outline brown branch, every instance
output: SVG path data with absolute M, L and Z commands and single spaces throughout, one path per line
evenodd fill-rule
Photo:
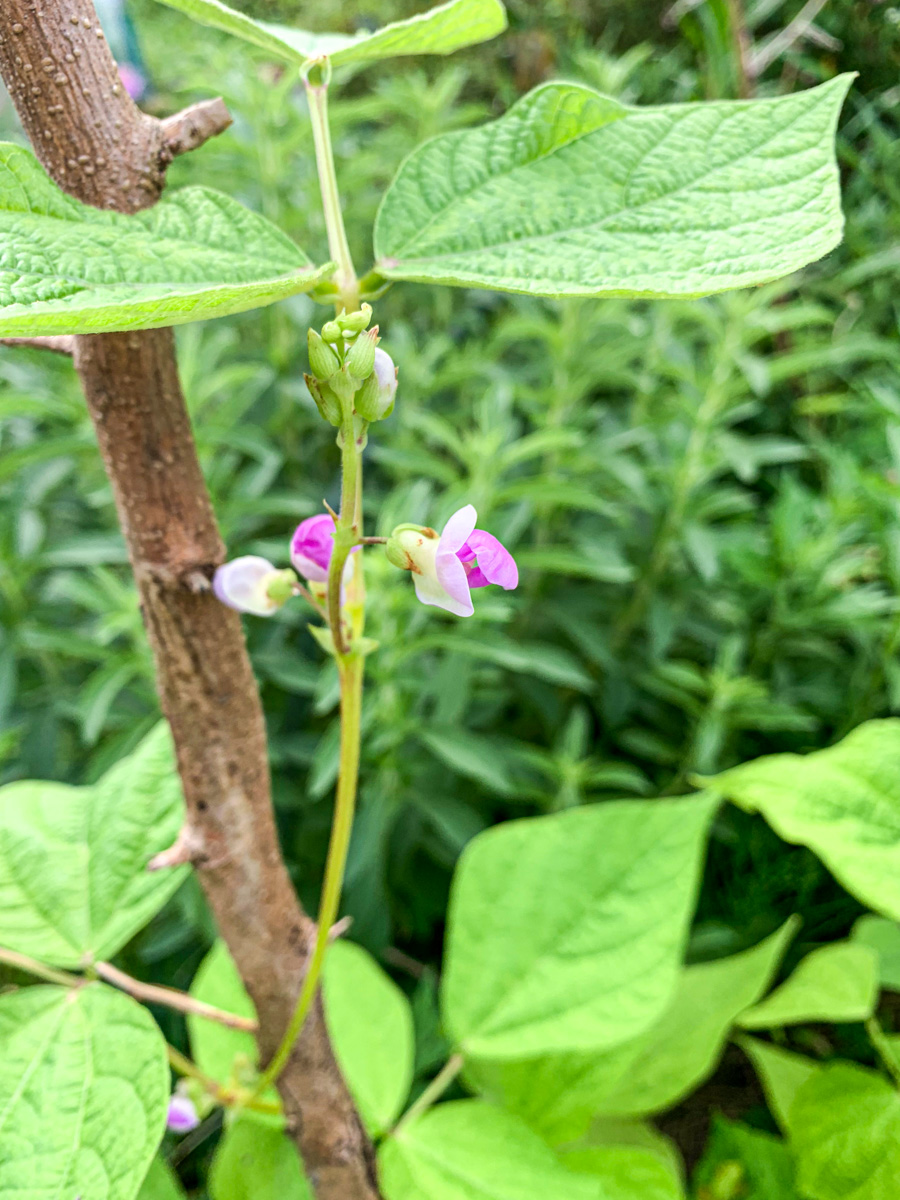
M 37 336 L 33 337 L 0 337 L 0 345 L 12 347 L 21 347 L 39 349 L 69 356 L 73 356 L 74 348 L 74 339 L 69 336 Z
M 232 1029 L 255 1033 L 259 1027 L 253 1018 L 247 1018 L 222 1010 L 198 1000 L 186 993 L 171 988 L 146 983 L 133 978 L 107 962 L 96 962 L 93 967 L 102 979 L 142 1002 L 158 1004 L 188 1014 L 193 1014 L 216 1022 Z
M 299 906 L 280 852 L 271 802 L 263 715 L 238 615 L 187 581 L 205 578 L 224 557 L 223 547 L 199 464 L 177 371 L 172 331 L 162 330 L 77 337 L 74 356 L 128 548 L 155 665 L 162 708 L 172 729 L 190 826 L 198 844 L 194 858 L 207 899 L 258 1013 L 260 1055 L 265 1062 L 274 1053 L 296 1003 L 314 936 L 314 925 Z M 65 191 L 97 207 L 133 213 L 158 199 L 171 153 L 164 124 L 139 112 L 121 85 L 91 0 L 2 0 L 0 7 L 0 70 L 35 150 L 50 175 Z M 318 1001 L 278 1084 L 289 1125 L 319 1200 L 378 1200 L 373 1150 L 335 1062 Z
M 172 157 L 186 153 L 197 148 L 211 138 L 225 131 L 232 123 L 232 119 L 223 100 L 219 98 L 196 104 L 162 121 L 162 127 L 165 143 Z

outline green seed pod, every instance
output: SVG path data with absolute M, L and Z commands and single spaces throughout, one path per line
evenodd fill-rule
M 310 363 L 314 376 L 319 380 L 326 383 L 339 369 L 340 363 L 336 353 L 325 343 L 320 335 L 313 329 L 308 329 L 308 350 Z
M 341 327 L 338 322 L 334 320 L 325 323 L 322 328 L 322 336 L 325 341 L 329 343 L 336 343 L 341 340 L 343 335 Z
M 307 373 L 304 377 L 307 386 L 316 404 L 321 416 L 333 426 L 340 426 L 342 419 L 342 412 L 340 402 L 328 384 L 321 383 L 312 376 Z
M 347 355 L 346 364 L 349 373 L 358 380 L 366 380 L 372 373 L 374 368 L 376 347 L 378 337 L 377 327 L 359 336 Z

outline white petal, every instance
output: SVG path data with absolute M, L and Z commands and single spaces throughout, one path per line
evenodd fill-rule
M 460 509 L 449 518 L 442 531 L 437 553 L 446 552 L 455 554 L 465 543 L 474 530 L 477 519 L 477 513 L 473 505 L 469 504 Z

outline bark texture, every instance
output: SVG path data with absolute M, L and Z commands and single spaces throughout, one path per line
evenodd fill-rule
M 171 329 L 76 337 L 70 345 L 114 493 L 154 657 L 162 709 L 172 729 L 188 810 L 187 830 L 167 862 L 193 860 L 220 929 L 258 1010 L 262 1059 L 271 1057 L 294 1008 L 314 934 L 313 924 L 299 906 L 281 856 L 271 803 L 264 720 L 238 616 L 210 594 L 210 574 L 223 558 L 223 547 L 199 464 L 178 375 Z M 141 114 L 124 91 L 90 0 L 0 0 L 0 70 L 34 148 L 51 177 L 68 193 L 97 207 L 134 213 L 159 198 L 170 158 L 225 128 L 229 118 L 217 100 L 161 122 Z M 372 1148 L 340 1075 L 317 1003 L 279 1084 L 290 1128 L 319 1200 L 378 1200 Z

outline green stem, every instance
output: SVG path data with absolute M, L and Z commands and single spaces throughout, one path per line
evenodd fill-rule
M 340 767 L 334 819 L 325 872 L 315 945 L 295 1010 L 278 1050 L 257 1084 L 256 1096 L 273 1084 L 286 1065 L 312 1005 L 318 987 L 331 929 L 337 918 L 355 809 L 360 749 L 361 708 L 364 659 L 352 653 L 338 660 L 341 690 L 341 728 Z
M 318 64 L 311 69 L 319 74 L 320 81 L 313 84 L 309 75 L 304 78 L 309 105 L 321 193 L 330 253 L 337 265 L 334 280 L 339 290 L 341 302 L 348 312 L 357 311 L 360 305 L 360 288 L 353 264 L 343 218 L 333 155 L 328 114 L 328 79 L 331 70 Z
M 12 950 L 0 948 L 0 964 L 4 964 L 39 978 L 47 982 L 67 987 L 76 987 L 86 982 L 83 978 L 48 966 L 28 956 Z
M 410 1107 L 402 1117 L 393 1130 L 392 1136 L 397 1137 L 402 1129 L 430 1108 L 444 1093 L 459 1074 L 464 1064 L 464 1060 L 461 1054 L 455 1053 L 447 1062 L 438 1074 L 426 1087 L 418 1098 Z

